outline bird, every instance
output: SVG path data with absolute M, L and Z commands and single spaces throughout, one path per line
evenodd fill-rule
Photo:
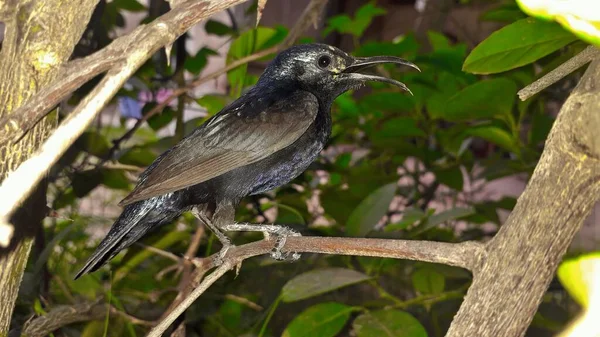
M 256 84 L 161 155 L 141 174 L 133 191 L 119 203 L 124 209 L 94 252 L 74 278 L 93 272 L 154 229 L 171 222 L 184 212 L 190 211 L 213 231 L 223 246 L 219 254 L 222 258 L 232 245 L 224 231 L 258 231 L 278 237 L 270 256 L 277 259 L 288 258 L 280 252 L 287 236 L 300 234 L 284 226 L 261 224 L 240 224 L 235 222 L 235 208 L 244 197 L 266 192 L 288 183 L 305 171 L 323 149 L 331 133 L 332 123 L 330 109 L 335 98 L 347 91 L 360 88 L 368 82 L 381 82 L 393 85 L 412 94 L 405 84 L 394 79 L 361 72 L 366 68 L 387 63 L 408 66 L 420 71 L 416 65 L 404 59 L 392 56 L 354 57 L 336 47 L 319 43 L 294 45 L 281 52 L 269 63 Z

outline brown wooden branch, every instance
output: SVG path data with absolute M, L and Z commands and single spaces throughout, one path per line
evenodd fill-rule
M 171 43 L 195 24 L 219 11 L 245 1 L 246 0 L 206 0 L 202 1 L 190 0 L 179 5 L 147 25 L 139 27 L 130 34 L 136 38 L 131 43 L 124 47 L 121 57 L 100 82 L 79 104 L 70 115 L 55 131 L 42 146 L 40 150 L 23 163 L 4 180 L 0 186 L 0 193 L 3 197 L 0 207 L 0 229 L 10 228 L 9 219 L 14 211 L 30 193 L 50 168 L 84 131 L 102 109 L 112 98 L 129 77 L 149 58 L 160 48 Z M 4 243 L 8 241 L 6 237 L 1 236 L 0 243 Z
M 476 267 L 485 256 L 483 245 L 477 242 L 448 243 L 425 241 L 355 238 L 315 237 L 288 237 L 282 252 L 314 253 L 393 258 L 414 260 L 445 264 L 465 268 L 471 270 Z M 235 266 L 240 265 L 244 260 L 255 256 L 267 254 L 271 251 L 275 241 L 263 240 L 230 248 L 224 259 L 223 264 L 205 278 L 182 300 L 166 316 L 147 336 L 152 337 L 160 336 L 172 323 L 183 312 L 218 279 Z M 197 280 L 209 270 L 215 266 L 215 259 L 218 253 L 200 261 L 200 265 L 194 272 L 193 279 Z
M 519 198 L 512 213 L 496 235 L 486 246 L 486 259 L 482 259 L 473 269 L 474 279 L 446 337 L 518 337 L 524 335 L 561 260 L 576 233 L 600 197 L 600 125 L 600 60 L 595 60 L 588 68 L 577 86 L 564 104 L 554 124 L 539 162 L 525 190 Z
M 522 89 L 517 93 L 520 99 L 524 101 L 555 83 L 557 82 L 579 68 L 597 58 L 600 56 L 600 50 L 593 46 L 588 46 L 587 48 L 567 61 L 534 82 Z

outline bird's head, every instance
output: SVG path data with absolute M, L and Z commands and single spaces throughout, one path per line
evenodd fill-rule
M 299 86 L 321 98 L 332 100 L 344 92 L 361 86 L 370 81 L 384 82 L 397 86 L 410 93 L 406 85 L 396 80 L 380 76 L 360 73 L 365 69 L 378 64 L 389 63 L 406 65 L 419 70 L 417 66 L 410 62 L 400 58 L 391 56 L 354 57 L 337 48 L 324 44 L 305 44 L 292 47 L 280 53 L 269 65 L 262 76 L 260 81 L 267 81 L 274 80 L 281 83 L 288 83 Z

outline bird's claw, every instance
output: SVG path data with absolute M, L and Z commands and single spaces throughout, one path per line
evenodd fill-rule
M 278 261 L 288 261 L 292 262 L 298 260 L 301 255 L 296 252 L 282 252 L 282 250 L 285 245 L 288 236 L 301 236 L 301 234 L 287 227 L 281 226 L 277 231 L 270 233 L 276 235 L 275 245 L 271 251 L 270 256 L 274 259 Z

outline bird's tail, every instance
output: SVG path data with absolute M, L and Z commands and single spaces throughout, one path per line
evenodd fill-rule
M 140 201 L 126 206 L 123 212 L 115 222 L 104 239 L 100 243 L 96 250 L 89 258 L 82 269 L 77 273 L 74 279 L 78 278 L 83 274 L 95 271 L 115 256 L 122 250 L 128 247 L 137 241 L 149 231 L 162 225 L 169 223 L 175 218 L 180 215 L 181 211 L 176 209 L 158 209 L 157 200 L 151 199 Z

